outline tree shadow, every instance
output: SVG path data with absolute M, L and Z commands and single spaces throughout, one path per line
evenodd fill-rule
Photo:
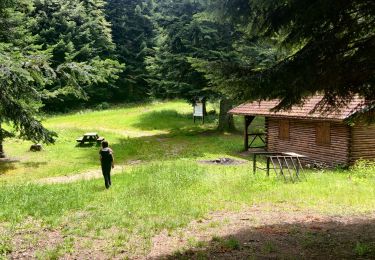
M 166 130 L 193 128 L 197 129 L 201 124 L 198 120 L 194 125 L 192 113 L 180 113 L 175 110 L 162 110 L 160 111 L 154 111 L 143 114 L 139 117 L 139 122 L 133 124 L 132 126 L 138 128 L 142 130 Z M 211 123 L 215 120 L 216 116 L 211 115 L 206 118 L 206 123 Z M 191 122 L 191 125 L 187 125 L 188 122 Z
M 40 168 L 38 167 L 46 165 L 49 163 L 45 162 L 24 162 L 20 164 L 22 165 L 26 168 Z
M 207 158 L 207 154 L 220 154 L 220 157 L 235 157 L 250 160 L 249 156 L 242 156 L 238 153 L 242 148 L 242 139 L 236 134 L 224 134 L 217 132 L 213 129 L 213 125 L 207 126 L 202 126 L 200 122 L 194 124 L 191 114 L 181 114 L 174 110 L 163 110 L 144 113 L 135 126 L 144 130 L 158 129 L 167 130 L 166 133 L 149 136 L 129 137 L 130 138 L 122 137 L 113 140 L 109 140 L 110 146 L 114 151 L 116 164 L 126 164 L 132 161 L 153 162 L 168 160 L 174 160 L 184 158 L 195 160 L 196 159 Z M 83 145 L 71 143 L 78 149 L 82 150 L 74 157 L 77 163 L 81 161 L 85 163 L 90 162 L 97 161 L 98 152 L 93 149 L 100 149 L 100 144 L 92 143 L 86 143 Z M 26 167 L 41 167 L 41 164 L 31 162 L 23 165 Z M 213 121 L 216 116 L 212 114 L 209 123 Z M 211 159 L 220 159 L 214 157 Z M 6 170 L 2 170 L 2 173 Z
M 230 134 L 221 133 L 216 131 L 212 125 L 217 119 L 217 115 L 211 114 L 206 118 L 206 122 L 211 125 L 207 127 L 202 125 L 198 120 L 195 124 L 191 113 L 181 113 L 172 109 L 165 110 L 148 112 L 141 115 L 138 122 L 133 124 L 132 126 L 144 131 L 157 130 L 163 130 L 168 132 L 166 133 L 150 136 L 145 136 L 130 138 L 124 138 L 111 145 L 114 151 L 121 150 L 120 156 L 124 155 L 129 160 L 143 160 L 147 161 L 160 160 L 166 160 L 180 158 L 201 158 L 208 154 L 222 154 L 247 160 L 251 160 L 250 156 L 240 153 L 243 147 L 242 138 L 238 138 L 242 132 L 237 132 Z M 171 141 L 174 137 L 176 142 Z
M 3 159 L 1 160 L 0 161 L 0 175 L 6 174 L 8 171 L 16 169 L 16 167 L 15 163 L 19 162 L 16 160 Z
M 82 144 L 78 143 L 75 145 L 75 147 L 80 148 L 89 148 L 96 147 L 100 147 L 100 143 L 94 142 L 90 142 L 92 143 L 86 143 Z
M 250 228 L 244 228 L 230 234 L 223 236 L 215 236 L 208 242 L 197 242 L 197 246 L 187 250 L 157 257 L 152 259 L 375 259 L 375 219 L 359 220 L 351 219 L 349 223 L 332 221 L 314 221 L 298 222 L 282 224 L 266 225 Z
M 146 162 L 172 160 L 184 158 L 187 159 L 196 159 L 205 157 L 209 154 L 219 154 L 222 156 L 227 156 L 250 160 L 252 159 L 246 156 L 242 156 L 239 152 L 242 148 L 241 144 L 242 140 L 238 138 L 238 135 L 232 134 L 222 134 L 212 130 L 196 129 L 187 128 L 189 129 L 180 129 L 172 130 L 167 134 L 163 134 L 130 138 L 123 138 L 119 139 L 115 142 L 111 142 L 110 145 L 114 152 L 116 161 L 123 161 L 138 160 Z

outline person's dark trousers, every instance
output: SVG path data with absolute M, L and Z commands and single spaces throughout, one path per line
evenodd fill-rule
M 108 189 L 111 185 L 111 179 L 110 175 L 111 169 L 111 164 L 107 165 L 106 164 L 102 164 L 102 172 L 104 177 L 105 183 L 105 187 Z

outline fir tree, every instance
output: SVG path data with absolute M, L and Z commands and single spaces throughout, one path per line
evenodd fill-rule
M 139 100 L 148 98 L 149 87 L 147 82 L 148 74 L 146 70 L 145 57 L 149 55 L 153 46 L 154 26 L 152 19 L 154 5 L 152 1 L 130 0 L 109 0 L 106 9 L 107 18 L 112 23 L 113 40 L 116 46 L 116 56 L 119 61 L 127 64 L 126 68 L 121 74 L 116 83 L 116 89 L 114 89 L 115 99 L 119 101 L 128 100 Z
M 244 28 L 253 43 L 272 42 L 277 49 L 269 55 L 276 57 L 274 61 L 261 68 L 257 66 L 243 66 L 243 64 L 217 64 L 216 76 L 224 75 L 224 82 L 235 82 L 231 86 L 227 84 L 228 89 L 234 87 L 239 96 L 249 99 L 260 98 L 260 99 L 277 98 L 283 100 L 277 108 L 287 108 L 294 104 L 301 102 L 307 96 L 317 93 L 325 93 L 325 101 L 334 106 L 341 105 L 357 94 L 369 100 L 375 100 L 375 68 L 374 64 L 375 56 L 375 2 L 371 0 L 313 0 L 252 1 L 244 0 L 235 1 L 221 1 L 221 8 L 217 8 L 220 14 L 230 18 L 232 22 Z
M 38 43 L 42 45 L 43 49 L 47 50 L 52 54 L 51 65 L 56 72 L 58 78 L 52 83 L 48 87 L 51 93 L 45 101 L 48 110 L 60 109 L 60 107 L 70 107 L 77 103 L 78 99 L 90 99 L 90 102 L 94 102 L 107 101 L 111 96 L 111 83 L 118 78 L 117 74 L 123 69 L 119 62 L 113 59 L 114 45 L 112 41 L 110 24 L 106 21 L 104 13 L 105 2 L 102 0 L 70 0 L 66 1 L 58 0 L 35 0 L 35 10 L 29 17 L 35 17 L 36 21 L 33 27 L 33 33 L 38 35 Z
M 199 97 L 213 98 L 222 100 L 221 108 L 225 109 L 220 114 L 226 114 L 227 110 L 231 107 L 230 100 L 215 86 L 209 83 L 204 72 L 198 69 L 197 63 L 204 61 L 223 61 L 233 59 L 235 55 L 232 48 L 233 38 L 236 37 L 233 26 L 227 23 L 220 23 L 211 19 L 207 11 L 209 4 L 205 1 L 159 1 L 156 11 L 156 20 L 158 27 L 158 32 L 156 38 L 156 46 L 154 55 L 148 58 L 148 68 L 150 75 L 150 82 L 153 96 L 164 98 L 183 98 L 192 103 Z M 221 116 L 219 122 L 219 129 L 224 131 L 234 129 L 232 118 Z
M 54 77 L 54 72 L 50 68 L 47 61 L 49 57 L 48 53 L 43 52 L 34 44 L 35 38 L 29 32 L 29 27 L 34 21 L 26 17 L 27 12 L 31 11 L 32 7 L 27 1 L 17 0 L 0 2 L 0 158 L 4 157 L 3 142 L 6 137 L 14 136 L 14 133 L 7 131 L 1 127 L 5 123 L 12 126 L 15 131 L 22 138 L 38 142 L 52 143 L 56 134 L 43 127 L 40 120 L 36 116 L 42 104 L 41 99 L 41 92 L 45 84 Z
M 192 3 L 189 1 L 179 0 L 181 1 L 159 1 L 156 10 L 155 20 L 157 26 L 156 45 L 154 55 L 150 56 L 147 60 L 150 77 L 149 81 L 152 88 L 150 93 L 154 96 L 160 98 L 184 98 L 192 102 L 196 97 L 208 94 L 203 89 L 208 85 L 202 74 L 193 69 L 187 58 L 192 54 L 191 42 L 188 28 L 193 19 L 193 15 L 197 13 L 203 9 L 199 3 Z

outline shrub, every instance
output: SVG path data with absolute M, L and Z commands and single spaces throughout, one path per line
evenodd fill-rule
M 96 106 L 97 111 L 98 110 L 105 110 L 110 108 L 110 104 L 106 102 L 103 102 L 99 104 Z

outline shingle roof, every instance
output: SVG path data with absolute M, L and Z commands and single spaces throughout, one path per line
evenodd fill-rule
M 297 105 L 288 110 L 281 110 L 276 112 L 270 111 L 279 104 L 280 100 L 260 101 L 256 101 L 243 104 L 230 110 L 229 113 L 236 115 L 266 116 L 271 117 L 297 118 L 306 119 L 333 120 L 341 121 L 346 119 L 366 107 L 366 103 L 364 99 L 359 97 L 354 97 L 350 102 L 343 106 L 339 108 L 334 109 L 324 109 L 327 108 L 323 106 L 323 109 L 317 109 L 319 105 L 323 98 L 324 97 L 319 95 L 306 99 L 302 105 Z

